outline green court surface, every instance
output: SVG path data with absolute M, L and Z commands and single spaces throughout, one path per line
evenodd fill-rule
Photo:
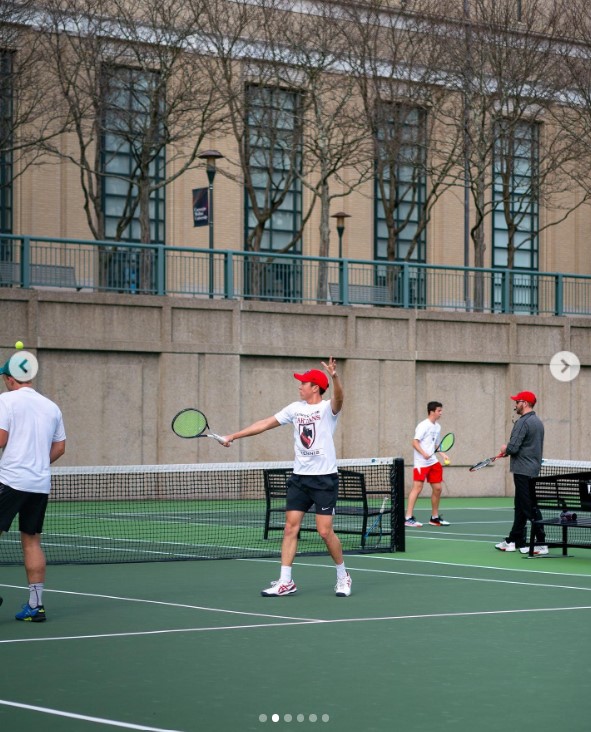
M 440 528 L 428 526 L 429 505 L 421 500 L 415 515 L 426 525 L 407 531 L 407 552 L 395 554 L 349 555 L 346 559 L 354 584 L 351 598 L 334 596 L 335 571 L 327 556 L 299 557 L 293 569 L 299 593 L 285 598 L 262 598 L 259 591 L 279 576 L 277 560 L 261 559 L 101 565 L 50 566 L 45 598 L 48 620 L 45 624 L 16 623 L 12 616 L 27 598 L 22 567 L 0 568 L 0 649 L 4 671 L 0 688 L 0 731 L 9 732 L 37 729 L 43 732 L 78 732 L 119 729 L 191 732 L 310 731 L 343 732 L 410 732 L 523 730 L 581 732 L 591 727 L 591 698 L 587 694 L 591 616 L 591 551 L 577 549 L 564 559 L 556 549 L 547 557 L 532 558 L 496 551 L 493 544 L 505 537 L 513 517 L 510 499 L 446 499 L 441 510 L 452 525 Z

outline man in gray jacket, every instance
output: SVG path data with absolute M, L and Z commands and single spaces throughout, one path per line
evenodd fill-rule
M 510 398 L 515 402 L 515 411 L 519 418 L 515 423 L 508 444 L 501 447 L 499 452 L 510 457 L 510 470 L 513 474 L 515 490 L 514 509 L 514 522 L 508 537 L 494 546 L 501 551 L 513 552 L 519 549 L 523 554 L 528 553 L 526 542 L 526 525 L 528 520 L 541 517 L 539 510 L 534 510 L 529 493 L 529 478 L 539 476 L 543 454 L 544 426 L 533 410 L 537 400 L 535 394 L 529 391 L 523 391 Z M 536 527 L 535 536 L 537 544 L 533 553 L 540 555 L 548 553 L 543 527 Z

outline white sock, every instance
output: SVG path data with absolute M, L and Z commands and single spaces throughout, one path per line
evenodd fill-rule
M 344 561 L 341 565 L 336 565 L 337 579 L 343 579 L 347 576 L 347 572 Z
M 44 583 L 34 583 L 29 585 L 29 591 L 30 595 L 29 600 L 29 607 L 34 608 L 43 605 L 43 595 Z
M 292 578 L 292 570 L 291 566 L 286 566 L 282 565 L 281 567 L 280 582 L 284 584 L 289 583 Z

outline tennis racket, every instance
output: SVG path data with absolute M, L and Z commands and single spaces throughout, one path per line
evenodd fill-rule
M 368 540 L 371 540 L 371 546 L 377 546 L 380 544 L 383 534 L 383 524 L 382 519 L 390 496 L 385 496 L 381 505 L 379 514 L 376 517 L 372 525 L 366 532 L 364 536 L 364 545 L 368 546 Z
M 450 450 L 453 446 L 455 442 L 455 436 L 452 432 L 445 434 L 440 443 L 436 447 L 434 451 L 430 457 L 431 457 L 438 452 L 446 452 Z
M 184 438 L 189 438 L 208 437 L 217 440 L 220 444 L 224 444 L 223 438 L 219 435 L 212 432 L 208 432 L 209 428 L 208 422 L 206 417 L 200 410 L 193 408 L 186 408 L 177 413 L 172 421 L 172 429 L 177 436 Z
M 491 465 L 499 458 L 506 457 L 505 453 L 500 453 L 493 457 L 488 458 L 477 463 L 468 469 L 472 472 L 477 471 L 483 468 Z

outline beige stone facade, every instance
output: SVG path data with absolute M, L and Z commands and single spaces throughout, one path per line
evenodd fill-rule
M 427 401 L 434 399 L 444 402 L 443 429 L 457 434 L 450 468 L 445 472 L 448 495 L 510 495 L 512 485 L 506 462 L 472 475 L 466 467 L 497 452 L 512 428 L 512 394 L 523 389 L 533 390 L 539 397 L 538 413 L 546 425 L 546 458 L 587 460 L 591 427 L 587 398 L 591 385 L 591 319 L 431 313 L 421 311 L 328 306 L 306 306 L 117 295 L 100 295 L 0 289 L 0 345 L 3 360 L 9 356 L 18 337 L 40 358 L 38 389 L 62 405 L 68 434 L 68 449 L 61 465 L 95 465 L 290 460 L 293 454 L 291 430 L 279 429 L 237 443 L 227 450 L 208 440 L 180 440 L 169 426 L 176 411 L 191 405 L 204 410 L 213 430 L 226 434 L 274 412 L 298 397 L 293 372 L 316 366 L 331 354 L 338 359 L 347 398 L 336 436 L 338 457 L 402 456 L 409 465 L 412 459 L 411 443 L 415 425 L 425 416 Z M 578 377 L 570 383 L 559 382 L 550 375 L 549 359 L 561 349 L 576 352 L 583 366 Z

